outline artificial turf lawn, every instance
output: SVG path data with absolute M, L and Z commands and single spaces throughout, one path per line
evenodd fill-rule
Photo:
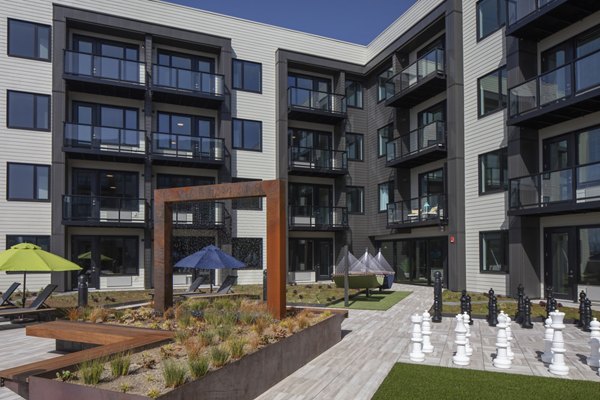
M 349 299 L 349 309 L 372 310 L 385 311 L 409 295 L 412 292 L 398 291 L 387 291 L 372 291 L 370 296 L 368 297 L 364 293 L 354 296 Z M 344 301 L 343 300 L 330 304 L 330 307 L 344 308 Z
M 600 391 L 600 383 L 585 381 L 538 377 L 505 373 L 479 371 L 475 370 L 396 363 L 371 400 L 412 399 L 469 399 L 488 400 L 526 399 L 530 400 L 539 399 L 588 399 L 597 398 Z

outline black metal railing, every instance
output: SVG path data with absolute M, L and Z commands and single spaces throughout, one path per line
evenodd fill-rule
M 598 162 L 557 170 L 544 172 L 532 175 L 509 179 L 509 206 L 511 210 L 520 210 L 545 207 L 562 204 L 573 205 L 588 202 L 600 201 L 600 162 Z
M 600 86 L 600 75 L 597 68 L 600 63 L 600 50 L 593 53 L 583 56 L 575 60 L 529 80 L 509 89 L 509 117 L 516 117 L 526 113 L 557 102 L 566 100 L 580 93 Z
M 93 223 L 134 223 L 144 224 L 146 219 L 146 203 L 144 199 L 136 198 L 112 197 L 84 195 L 63 195 L 63 220 L 70 222 Z
M 393 203 L 389 203 L 387 207 L 387 222 L 388 226 L 401 225 L 419 223 L 430 221 L 441 221 L 447 219 L 446 210 L 446 195 L 440 194 L 430 195 L 413 198 L 407 201 Z
M 154 86 L 163 87 L 178 90 L 195 92 L 215 96 L 224 96 L 224 76 L 220 74 L 216 74 L 154 64 L 153 67 L 153 77 L 152 82 Z
M 103 56 L 69 50 L 65 50 L 64 57 L 64 72 L 67 74 L 87 77 L 91 77 L 137 84 L 143 85 L 145 83 L 144 64 L 143 62 L 112 57 Z
M 219 227 L 224 225 L 224 213 L 225 207 L 223 202 L 185 202 L 176 204 L 173 208 L 173 226 L 179 228 L 206 228 Z
M 216 162 L 220 162 L 224 160 L 224 141 L 222 138 L 202 137 L 198 137 L 186 135 L 155 132 L 152 135 L 152 153 L 159 156 L 170 157 L 182 159 L 201 160 Z
M 348 228 L 348 215 L 346 207 L 331 207 L 309 206 L 305 206 L 289 205 L 289 228 L 295 228 L 318 229 L 333 229 Z
M 508 26 L 512 25 L 518 22 L 522 19 L 536 11 L 555 1 L 556 0 L 508 0 L 507 4 Z
M 390 77 L 387 82 L 387 88 L 388 98 L 398 94 L 418 84 L 426 78 L 434 74 L 443 74 L 445 71 L 445 66 L 444 49 L 438 48 L 432 50 L 419 58 L 419 59 L 398 73 Z
M 307 147 L 294 146 L 289 148 L 289 167 L 292 168 L 306 169 L 320 171 L 342 172 L 347 171 L 347 152 L 328 149 L 323 149 Z
M 132 154 L 145 154 L 145 140 L 144 131 L 81 124 L 69 123 L 65 123 L 64 128 L 64 140 L 63 144 L 65 148 L 91 150 L 99 152 L 114 152 Z
M 400 159 L 412 156 L 427 149 L 443 147 L 446 143 L 445 121 L 436 121 L 398 137 L 392 140 L 387 143 L 386 161 L 390 163 Z
M 346 114 L 346 96 L 334 93 L 311 90 L 298 87 L 288 87 L 288 107 L 303 108 L 310 110 L 322 111 L 337 114 Z

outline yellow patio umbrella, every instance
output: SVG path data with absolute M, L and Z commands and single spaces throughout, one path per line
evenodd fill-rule
M 77 258 L 81 260 L 91 260 L 92 256 L 92 252 L 90 251 L 78 255 L 78 257 Z M 113 261 L 113 258 L 101 254 L 100 256 L 100 260 L 103 261 Z
M 23 307 L 25 307 L 26 294 L 26 272 L 57 272 L 81 270 L 81 267 L 74 263 L 59 256 L 43 250 L 39 246 L 29 243 L 21 243 L 11 247 L 11 248 L 0 253 L 0 271 L 20 272 L 24 272 L 23 285 Z

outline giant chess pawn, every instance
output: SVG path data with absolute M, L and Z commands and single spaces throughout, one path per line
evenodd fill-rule
M 593 318 L 589 325 L 591 332 L 589 344 L 591 349 L 590 355 L 587 359 L 588 366 L 593 367 L 600 367 L 600 323 L 597 318 Z
M 554 331 L 552 327 L 552 319 L 548 317 L 545 321 L 544 347 L 544 352 L 541 357 L 541 360 L 545 363 L 550 364 L 552 361 L 552 352 L 551 350 Z
M 509 369 L 512 363 L 508 356 L 507 352 L 508 344 L 506 330 L 506 316 L 502 311 L 498 317 L 498 322 L 497 326 L 498 330 L 496 344 L 496 356 L 493 361 L 493 365 L 497 368 L 505 369 Z
M 463 315 L 459 314 L 456 317 L 455 340 L 457 347 L 456 353 L 453 358 L 453 363 L 457 365 L 464 366 L 469 366 L 470 360 L 466 352 L 466 344 L 467 342 L 466 337 L 467 329 L 464 323 Z
M 411 317 L 411 321 L 413 325 L 411 341 L 412 343 L 412 350 L 409 357 L 411 361 L 419 362 L 423 362 L 425 358 L 422 348 L 423 339 L 421 329 L 422 318 L 419 314 L 415 314 Z
M 424 353 L 433 353 L 434 349 L 432 345 L 430 339 L 431 333 L 431 316 L 427 310 L 422 314 L 422 334 L 423 338 L 422 351 Z
M 554 329 L 552 345 L 551 349 L 553 354 L 552 362 L 549 367 L 549 371 L 555 375 L 564 376 L 568 375 L 569 369 L 565 362 L 565 357 L 564 353 L 566 352 L 562 330 L 566 327 L 563 322 L 565 314 L 557 310 L 550 313 L 550 316 L 552 320 L 552 328 Z
M 470 326 L 471 320 L 469 315 L 468 312 L 464 312 L 463 315 L 463 320 L 466 330 L 466 355 L 470 357 L 473 353 L 473 348 L 472 348 L 470 339 L 471 335 L 471 330 Z
M 510 360 L 514 360 L 514 354 L 512 350 L 513 335 L 512 332 L 511 324 L 512 320 L 509 315 L 505 314 L 506 320 L 506 331 L 508 347 L 507 348 L 507 355 Z

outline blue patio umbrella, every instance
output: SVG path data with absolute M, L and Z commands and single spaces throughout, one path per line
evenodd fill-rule
M 177 262 L 174 267 L 178 268 L 199 269 L 215 270 L 216 269 L 237 269 L 246 267 L 246 264 L 238 260 L 232 256 L 226 253 L 215 245 L 209 245 L 201 250 L 190 255 Z M 210 281 L 210 289 L 212 293 L 212 278 Z

